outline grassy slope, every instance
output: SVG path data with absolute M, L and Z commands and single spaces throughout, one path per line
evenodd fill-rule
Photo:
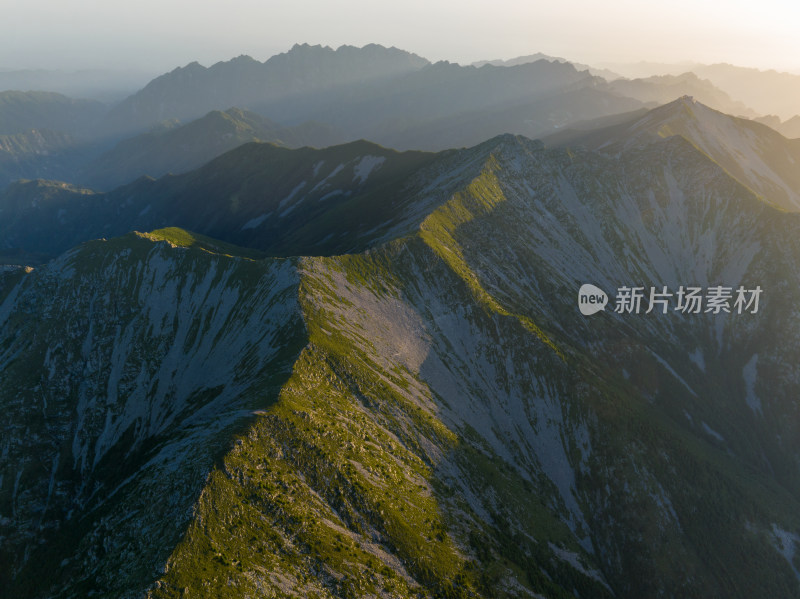
M 585 554 L 552 508 L 546 481 L 526 480 L 473 433 L 448 426 L 441 420 L 439 400 L 418 372 L 388 359 L 372 345 L 380 341 L 356 313 L 360 307 L 343 297 L 353 293 L 365 302 L 407 302 L 413 283 L 394 270 L 427 262 L 440 294 L 455 287 L 460 301 L 473 304 L 468 287 L 417 237 L 372 254 L 305 261 L 302 296 L 310 343 L 296 364 L 276 406 L 263 413 L 211 478 L 196 509 L 196 519 L 171 559 L 168 572 L 153 588 L 152 597 L 171 596 L 186 587 L 205 596 L 244 596 L 268 589 L 280 596 L 430 596 L 453 597 L 495 594 L 512 597 L 529 589 L 554 597 L 569 597 L 574 586 L 603 596 L 603 586 L 555 559 L 548 540 L 580 555 Z M 554 352 L 515 320 L 475 304 L 478 330 L 500 325 L 517 342 L 541 354 Z M 475 486 L 473 493 L 486 493 L 480 510 L 490 510 L 490 520 L 461 498 L 460 485 Z M 385 344 L 400 342 L 396 337 L 384 337 Z
M 662 375 L 635 337 L 623 341 L 639 369 L 649 369 L 657 385 L 642 389 L 642 379 L 625 380 L 616 369 L 605 370 L 567 335 L 543 331 L 524 302 L 489 291 L 470 247 L 469 227 L 514 215 L 497 181 L 503 167 L 491 159 L 482 174 L 427 219 L 418 234 L 361 254 L 304 261 L 302 294 L 310 341 L 275 406 L 263 414 L 211 478 L 189 531 L 169 561 L 169 572 L 151 589 L 152 596 L 173 596 L 183 587 L 205 595 L 245 596 L 267 588 L 278 596 L 522 596 L 533 591 L 547 597 L 606 594 L 605 579 L 620 596 L 641 597 L 661 592 L 689 596 L 789 596 L 797 590 L 794 574 L 769 537 L 772 522 L 795 531 L 798 501 L 768 474 L 754 469 L 675 419 L 669 402 L 683 394 L 680 383 Z M 456 416 L 474 402 L 486 401 L 491 410 L 502 409 L 504 397 L 482 397 L 481 368 L 498 367 L 458 345 L 468 343 L 440 321 L 454 317 L 467 337 L 487 345 L 485 351 L 530 372 L 513 391 L 535 405 L 546 400 L 537 386 L 542 380 L 559 399 L 564 422 L 560 430 L 588 529 L 567 527 L 570 515 L 552 482 L 533 463 L 529 448 L 518 446 L 513 461 L 501 455 L 503 448 Z M 434 364 L 444 364 L 451 376 L 464 378 L 473 396 L 444 395 Z M 595 578 L 553 556 L 558 552 L 569 551 Z M 588 427 L 589 439 L 581 442 L 575 423 Z M 588 552 L 579 545 L 587 533 L 591 539 Z M 650 391 L 658 394 L 655 402 L 644 401 Z
M 296 308 L 296 282 L 292 283 L 293 260 L 246 260 L 234 254 L 251 252 L 226 246 L 223 253 L 209 251 L 209 241 L 178 231 L 154 232 L 168 244 L 134 234 L 108 241 L 88 242 L 58 260 L 24 275 L 19 270 L 4 276 L 2 295 L 20 293 L 22 308 L 3 313 L 1 355 L 4 375 L 0 398 L 7 419 L 3 427 L 3 475 L 7 482 L 15 472 L 19 484 L 0 487 L 0 511 L 11 518 L 2 521 L 4 544 L 0 578 L 13 597 L 84 596 L 93 591 L 112 596 L 128 596 L 154 576 L 184 530 L 209 470 L 255 411 L 273 403 L 306 339 Z M 48 365 L 49 378 L 30 364 Z

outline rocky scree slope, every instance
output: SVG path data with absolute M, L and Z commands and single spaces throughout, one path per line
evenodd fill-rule
M 12 552 L 3 578 L 23 596 L 81 596 L 91 590 L 118 596 L 301 596 L 790 597 L 798 594 L 798 479 L 797 380 L 798 220 L 770 206 L 679 135 L 612 154 L 545 148 L 539 143 L 506 135 L 464 154 L 447 194 L 417 195 L 392 236 L 379 233 L 359 251 L 323 257 L 253 259 L 229 246 L 176 229 L 84 244 L 38 270 L 6 272 L 0 294 L 2 400 L 10 414 L 0 495 L 4 539 Z M 620 285 L 761 285 L 765 292 L 758 314 L 579 314 L 574 298 L 580 284 L 589 280 L 611 292 Z M 168 534 L 151 534 L 168 517 Z

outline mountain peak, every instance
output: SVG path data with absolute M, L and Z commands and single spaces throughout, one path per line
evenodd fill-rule
M 185 72 L 200 71 L 204 71 L 208 68 L 199 63 L 198 61 L 193 61 L 182 67 L 178 67 L 171 72 Z
M 311 52 L 320 51 L 333 52 L 333 49 L 329 46 L 323 46 L 319 44 L 313 45 L 303 42 L 305 43 L 295 43 L 287 53 L 292 53 Z
M 311 45 L 307 43 L 295 43 L 289 51 L 275 56 L 268 60 L 267 64 L 275 59 L 279 60 L 294 57 L 301 57 L 305 59 L 316 57 L 341 61 L 354 59 L 358 60 L 368 58 L 385 61 L 389 61 L 386 66 L 393 68 L 392 62 L 401 61 L 406 67 L 421 68 L 429 63 L 429 61 L 413 53 L 394 47 L 388 47 L 375 43 L 370 43 L 361 47 L 344 44 L 334 49 L 329 46 L 318 45 Z
M 245 54 L 242 54 L 227 61 L 231 64 L 246 65 L 258 65 L 262 64 L 262 63 L 250 56 Z
M 800 164 L 800 148 L 764 124 L 720 112 L 698 101 L 690 95 L 684 95 L 668 103 L 653 109 L 642 116 L 638 115 L 625 122 L 601 129 L 571 135 L 552 145 L 579 145 L 609 153 L 619 153 L 657 143 L 667 138 L 678 136 L 685 139 L 698 151 L 715 162 L 740 183 L 772 205 L 791 211 L 800 211 L 800 172 L 795 165 Z
M 492 138 L 475 147 L 478 148 L 493 148 L 505 150 L 523 148 L 527 151 L 537 151 L 545 149 L 545 144 L 540 140 L 534 140 L 522 135 L 507 133 L 503 133 Z

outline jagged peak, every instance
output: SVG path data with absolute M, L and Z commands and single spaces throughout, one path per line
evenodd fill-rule
M 198 61 L 193 61 L 182 67 L 178 67 L 172 71 L 175 72 L 187 72 L 200 71 L 204 71 L 208 68 L 199 63 Z
M 503 149 L 507 150 L 523 148 L 527 151 L 537 151 L 545 149 L 545 144 L 540 140 L 535 140 L 519 134 L 504 133 L 491 138 L 480 144 L 474 148 L 475 150 L 488 149 L 492 150 Z
M 228 60 L 218 61 L 207 69 L 212 72 L 234 68 L 239 69 L 256 69 L 264 64 L 248 55 L 242 54 Z
M 330 51 L 334 50 L 329 46 L 323 46 L 319 44 L 313 45 L 304 42 L 302 43 L 295 43 L 289 51 L 290 52 L 296 52 L 313 50 Z
M 646 114 L 635 122 L 632 128 L 637 128 L 641 126 L 651 126 L 655 123 L 673 119 L 677 117 L 692 120 L 697 120 L 706 115 L 715 114 L 730 118 L 735 118 L 715 110 L 700 102 L 690 95 L 683 95 L 670 102 L 657 107 L 651 110 Z
M 428 60 L 414 53 L 392 46 L 388 47 L 377 43 L 370 43 L 360 47 L 353 45 L 343 44 L 334 49 L 330 46 L 318 44 L 314 45 L 306 43 L 296 43 L 286 52 L 276 54 L 265 62 L 279 61 L 296 56 L 312 56 L 316 55 L 343 56 L 359 55 L 392 58 L 402 58 L 410 61 L 420 67 L 431 63 Z
M 228 62 L 233 63 L 250 64 L 255 63 L 260 64 L 260 62 L 250 56 L 245 54 L 242 54 L 238 56 L 230 59 Z
M 780 135 L 766 124 L 746 118 L 728 114 L 713 108 L 699 101 L 691 95 L 684 95 L 674 100 L 653 109 L 635 123 L 634 128 L 643 125 L 651 126 L 655 123 L 670 120 L 681 119 L 687 122 L 703 123 L 708 124 L 712 121 L 719 123 L 727 122 L 735 126 L 745 127 L 755 130 L 760 134 L 769 136 Z

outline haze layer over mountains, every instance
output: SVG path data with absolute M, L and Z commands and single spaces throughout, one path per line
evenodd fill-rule
M 324 146 L 363 139 L 397 149 L 437 150 L 474 145 L 498 134 L 509 133 L 535 138 L 601 118 L 657 106 L 687 94 L 709 107 L 733 115 L 755 118 L 791 138 L 800 134 L 792 107 L 800 101 L 800 76 L 718 66 L 628 80 L 614 73 L 537 54 L 506 61 L 489 61 L 470 66 L 441 62 L 433 64 L 423 58 L 401 50 L 379 46 L 329 48 L 304 44 L 262 62 L 243 56 L 208 67 L 193 63 L 160 76 L 122 101 L 110 103 L 72 99 L 46 91 L 0 91 L 0 186 L 17 179 L 55 179 L 107 190 L 145 175 L 155 177 L 189 170 L 246 141 L 268 141 L 289 147 Z M 6 73 L 7 85 L 16 81 Z

